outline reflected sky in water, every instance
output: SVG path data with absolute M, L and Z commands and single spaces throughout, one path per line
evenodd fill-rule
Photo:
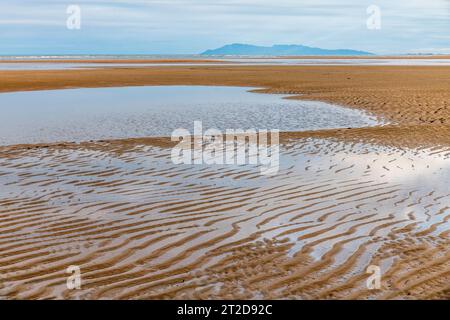
M 184 128 L 193 131 L 194 121 L 202 121 L 204 130 L 210 128 L 225 129 L 244 129 L 292 131 L 369 126 L 380 124 L 377 120 L 360 111 L 340 107 L 321 102 L 313 102 L 283 99 L 283 95 L 262 94 L 247 91 L 252 88 L 200 86 L 156 86 L 150 87 L 97 88 L 7 93 L 0 94 L 0 143 L 4 145 L 26 143 L 43 143 L 63 141 L 80 141 L 104 139 L 155 136 L 170 136 L 175 129 Z

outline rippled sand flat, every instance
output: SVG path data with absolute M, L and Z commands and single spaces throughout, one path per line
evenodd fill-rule
M 423 298 L 450 299 L 450 188 L 450 149 L 445 147 L 404 149 L 318 138 L 298 138 L 282 144 L 279 174 L 270 177 L 261 175 L 257 167 L 237 166 L 173 165 L 170 159 L 170 149 L 137 142 L 124 145 L 120 142 L 87 143 L 45 147 L 2 147 L 0 154 L 0 271 L 3 286 L 0 296 L 7 298 L 102 298 L 129 299 L 180 298 Z M 79 264 L 82 274 L 82 290 L 66 290 L 66 267 Z M 368 265 L 380 265 L 382 272 L 381 290 L 367 290 Z

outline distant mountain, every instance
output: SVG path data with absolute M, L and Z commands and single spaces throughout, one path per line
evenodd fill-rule
M 317 48 L 300 45 L 274 45 L 270 47 L 250 45 L 246 44 L 230 44 L 217 49 L 208 50 L 200 54 L 205 55 L 238 55 L 261 56 L 338 56 L 372 55 L 374 54 L 368 52 L 346 49 L 339 49 L 333 50 Z

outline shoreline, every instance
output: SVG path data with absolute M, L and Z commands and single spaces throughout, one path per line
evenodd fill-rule
M 180 64 L 189 63 L 195 64 L 196 63 L 210 63 L 227 64 L 227 61 L 222 61 L 215 59 L 204 58 L 194 59 L 128 59 L 106 59 L 100 58 L 102 59 L 34 59 L 36 60 L 28 59 L 4 60 L 0 59 L 0 63 L 41 63 L 50 64 L 67 63 L 106 64 L 142 64 L 159 63 L 163 64 L 166 63 L 170 64 L 171 63 L 175 64 L 180 63 Z
M 244 59 L 253 59 L 257 60 L 264 59 L 272 59 L 276 60 L 285 59 L 296 59 L 313 60 L 317 59 L 346 60 L 360 60 L 389 59 L 396 60 L 400 59 L 409 60 L 425 60 L 434 59 L 438 60 L 445 59 L 450 59 L 450 54 L 434 55 L 366 55 L 350 56 L 304 55 L 268 56 L 234 55 L 192 55 L 187 55 L 193 57 L 179 58 L 168 58 L 163 55 L 159 58 L 143 58 L 142 55 L 137 55 L 137 58 L 125 58 L 118 54 L 115 58 L 109 58 L 104 55 L 98 55 L 98 58 L 91 55 L 79 55 L 81 59 L 71 58 L 67 55 L 61 55 L 62 59 L 54 58 L 58 55 L 51 55 L 51 58 L 27 58 L 24 56 L 16 56 L 20 58 L 15 60 L 14 56 L 0 56 L 0 63 L 74 63 L 78 62 L 83 63 L 159 63 L 183 63 L 208 62 L 227 63 L 223 60 Z

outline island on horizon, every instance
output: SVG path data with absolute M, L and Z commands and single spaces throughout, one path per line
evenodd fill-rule
M 201 55 L 222 55 L 259 56 L 354 56 L 375 55 L 372 53 L 363 51 L 348 49 L 325 49 L 305 46 L 303 45 L 274 45 L 270 47 L 266 46 L 260 46 L 245 44 L 236 43 L 219 47 L 221 48 L 207 50 L 201 53 Z

